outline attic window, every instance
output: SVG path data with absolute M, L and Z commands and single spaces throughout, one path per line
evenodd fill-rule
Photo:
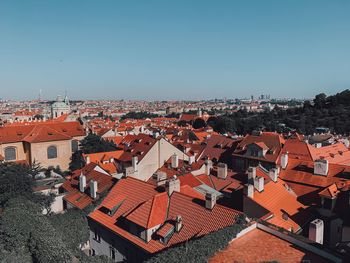
M 18 136 L 22 136 L 24 134 L 20 132 L 17 133 Z
M 67 129 L 62 129 L 63 132 L 67 132 Z
M 48 132 L 48 135 L 52 136 L 53 134 L 54 133 Z

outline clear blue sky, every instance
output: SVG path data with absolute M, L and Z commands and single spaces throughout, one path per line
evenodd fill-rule
M 136 1 L 130 0 L 80 0 L 48 0 L 34 1 L 0 0 L 0 97 L 19 99 L 36 98 L 41 88 L 45 99 L 51 99 L 67 90 L 70 98 L 150 99 L 192 99 L 249 97 L 251 95 L 270 94 L 274 97 L 311 97 L 320 92 L 331 94 L 350 87 L 350 1 L 325 0 L 258 1 L 211 0 Z

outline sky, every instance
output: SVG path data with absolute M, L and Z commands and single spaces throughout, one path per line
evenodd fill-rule
M 241 0 L 172 0 L 139 0 L 73 0 L 0 0 L 0 99 L 28 99 L 37 98 L 41 88 L 43 99 L 52 99 L 66 91 L 71 99 L 107 99 L 188 100 L 219 98 L 240 98 L 269 94 L 273 97 L 310 98 L 321 92 L 331 94 L 350 88 L 350 1 L 346 0 L 275 0 Z

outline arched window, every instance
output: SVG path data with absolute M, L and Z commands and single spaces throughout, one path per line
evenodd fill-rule
M 7 149 L 6 147 L 4 151 L 5 155 L 5 161 L 12 161 L 16 160 L 16 148 L 14 147 L 7 147 Z
M 49 159 L 53 159 L 57 158 L 57 147 L 55 146 L 49 146 L 47 149 L 47 158 Z

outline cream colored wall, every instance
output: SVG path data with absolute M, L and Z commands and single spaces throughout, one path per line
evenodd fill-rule
M 25 160 L 30 161 L 27 158 L 24 148 L 24 144 L 21 142 L 16 142 L 18 143 L 14 143 L 0 144 L 0 151 L 2 156 L 5 157 L 5 148 L 10 147 L 15 147 L 17 149 L 16 154 L 16 160 Z
M 179 159 L 188 161 L 189 157 L 181 151 L 166 140 L 162 138 L 149 150 L 142 160 L 138 163 L 138 172 L 133 175 L 129 176 L 134 177 L 144 181 L 147 181 L 159 168 L 163 166 L 166 161 L 175 153 L 179 156 Z
M 38 143 L 32 143 L 31 146 L 31 164 L 35 161 L 41 165 L 42 167 L 47 168 L 51 166 L 55 167 L 59 165 L 62 170 L 68 170 L 71 156 L 72 156 L 71 144 L 71 140 L 65 140 L 63 141 L 46 142 Z M 57 148 L 57 158 L 53 159 L 48 159 L 47 156 L 47 148 L 50 146 L 56 146 Z

